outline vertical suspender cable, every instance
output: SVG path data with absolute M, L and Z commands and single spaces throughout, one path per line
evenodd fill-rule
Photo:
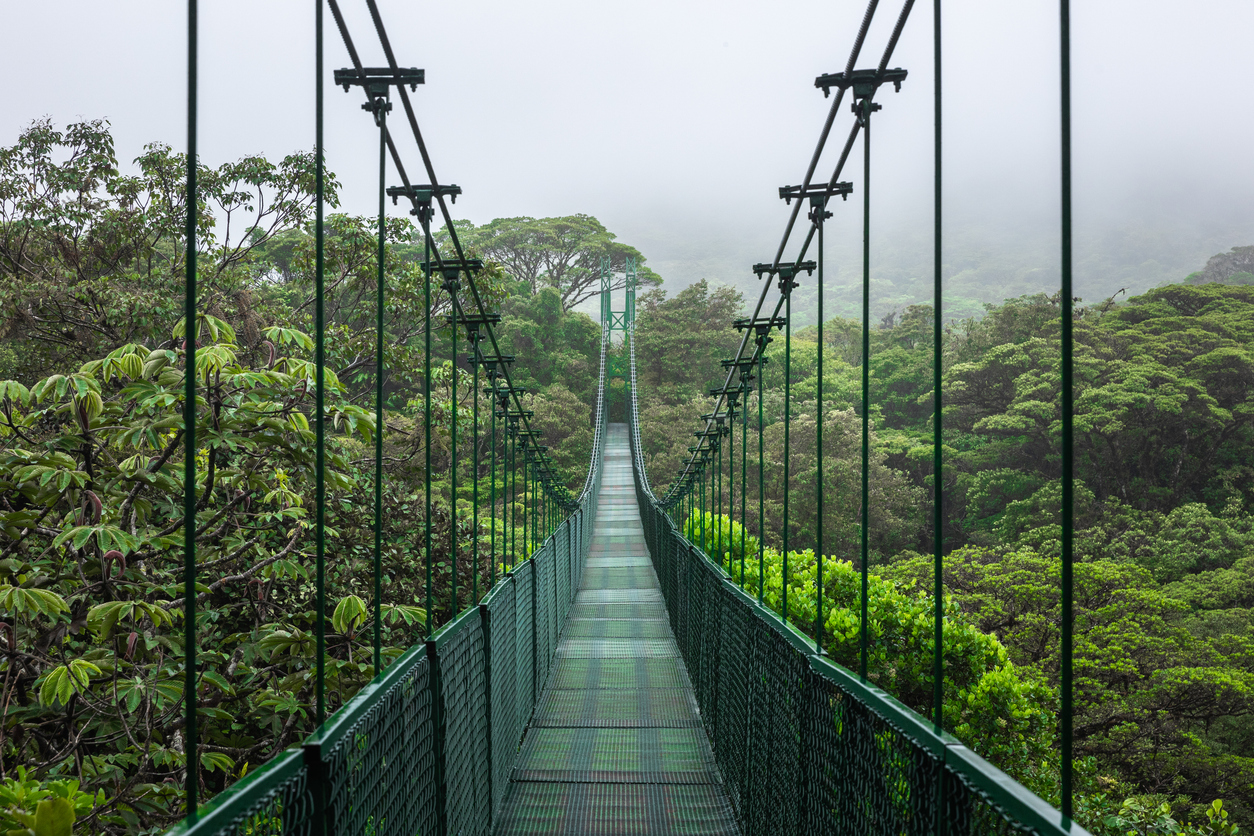
M 1073 536 L 1073 323 L 1072 238 L 1071 136 L 1070 49 L 1070 25 L 1069 0 L 1060 0 L 1061 186 L 1061 426 L 1062 433 L 1061 584 L 1061 798 L 1063 815 L 1068 821 L 1072 815 L 1072 760 L 1073 708 L 1072 679 L 1073 647 Z
M 185 362 L 183 419 L 184 423 L 184 601 L 185 681 L 184 685 L 185 723 L 186 796 L 187 814 L 193 822 L 197 817 L 199 772 L 198 765 L 196 622 L 196 432 L 196 388 L 197 224 L 198 216 L 197 171 L 197 105 L 198 25 L 197 0 L 188 0 L 188 65 L 187 118 L 188 143 L 186 167 L 187 194 L 184 333 Z
M 715 516 L 715 521 L 717 537 L 717 561 L 721 566 L 722 562 L 723 536 L 722 522 L 723 500 L 723 476 L 722 472 L 721 437 L 722 422 L 718 422 L 718 430 L 720 434 L 716 437 L 714 451 L 716 461 L 715 466 L 715 474 L 717 481 L 717 512 Z
M 742 402 L 740 413 L 740 584 L 743 588 L 745 584 L 745 534 L 749 527 L 749 517 L 745 513 L 745 502 L 749 493 L 749 481 L 745 481 L 749 475 L 749 457 L 747 453 L 749 442 L 749 383 L 742 374 L 740 380 L 740 395 Z
M 450 548 L 451 574 L 450 599 L 450 617 L 455 619 L 459 612 L 457 601 L 458 543 L 457 516 L 457 429 L 458 417 L 457 413 L 458 367 L 457 355 L 458 343 L 458 302 L 457 298 L 458 280 L 455 276 L 451 281 L 446 274 L 445 287 L 450 297 L 451 341 L 451 351 L 450 438 Z
M 872 99 L 869 95 L 863 99 L 864 189 L 863 291 L 862 306 L 862 325 L 861 474 L 861 526 L 860 537 L 861 583 L 860 640 L 859 674 L 863 681 L 867 679 L 868 657 L 869 532 L 869 368 L 870 350 L 869 327 L 869 300 L 870 280 L 869 276 L 870 170 L 871 126 Z
M 490 474 L 490 560 L 491 564 L 490 573 L 491 583 L 495 586 L 497 563 L 496 538 L 497 523 L 496 512 L 497 439 L 496 428 L 496 414 L 497 401 L 495 393 L 496 388 L 495 367 L 488 371 L 493 393 L 490 403 L 491 438 L 490 447 L 491 451 Z
M 469 334 L 472 345 L 471 360 L 473 370 L 472 391 L 472 476 L 473 480 L 472 497 L 472 564 L 473 568 L 472 579 L 472 603 L 477 604 L 479 600 L 478 592 L 479 560 L 479 472 L 480 468 L 478 440 L 479 418 L 479 333 L 477 328 Z
M 385 100 L 380 97 L 374 100 L 376 117 L 379 128 L 379 190 L 376 301 L 375 431 L 374 538 L 373 583 L 373 660 L 375 676 L 381 672 L 382 527 L 383 447 L 382 441 L 384 426 L 383 409 L 385 272 L 385 217 L 387 136 L 386 115 L 387 109 Z
M 934 490 L 933 511 L 934 584 L 934 627 L 933 686 L 934 726 L 936 733 L 943 731 L 943 498 L 942 327 L 943 286 L 942 280 L 942 125 L 941 0 L 934 0 L 934 305 L 933 328 L 933 467 Z
M 425 468 L 424 473 L 425 509 L 424 539 L 425 555 L 427 627 L 427 639 L 431 638 L 434 633 L 432 531 L 432 505 L 431 472 L 432 462 L 431 447 L 432 441 L 431 422 L 431 254 L 430 214 L 432 208 L 429 202 L 420 210 L 424 236 L 424 431 Z
M 791 363 L 791 298 L 792 278 L 790 274 L 784 280 L 783 287 L 785 294 L 785 326 L 784 391 L 783 494 L 782 562 L 781 571 L 781 583 L 782 591 L 781 614 L 784 624 L 788 624 L 788 596 L 790 529 L 790 431 L 791 383 L 790 377 Z
M 700 543 L 702 550 L 706 550 L 708 547 L 706 535 L 706 518 L 707 514 L 706 499 L 706 477 L 704 465 L 699 472 L 700 486 L 700 493 L 699 506 L 701 510 L 700 521 Z
M 509 531 L 508 538 L 509 542 L 510 558 L 509 564 L 513 566 L 517 565 L 516 541 L 517 537 L 517 518 L 516 514 L 517 498 L 517 437 L 515 428 L 511 428 L 508 441 L 509 453 L 509 464 L 510 498 L 508 519 L 509 525 Z
M 700 548 L 704 551 L 706 547 L 705 536 L 705 528 L 706 524 L 705 517 L 706 512 L 705 499 L 705 471 L 702 465 L 698 463 L 697 478 L 699 482 L 697 498 L 697 505 L 699 512 L 698 524 L 699 526 Z
M 817 411 L 816 430 L 816 513 L 817 517 L 816 536 L 816 600 L 815 647 L 817 653 L 822 651 L 824 620 L 823 594 L 824 546 L 824 528 L 823 423 L 824 419 L 823 388 L 823 359 L 825 348 L 823 337 L 824 313 L 824 234 L 826 203 L 826 199 L 814 208 L 817 231 L 817 343 L 816 394 Z
M 765 535 L 764 494 L 764 414 L 763 403 L 765 366 L 767 361 L 765 354 L 766 338 L 764 334 L 759 334 L 758 339 L 759 374 L 758 378 L 759 460 L 758 474 L 759 512 L 758 536 L 759 540 L 759 605 L 764 602 L 764 561 Z
M 734 515 L 734 501 L 735 491 L 734 468 L 734 409 L 729 406 L 727 422 L 728 430 L 727 444 L 728 448 L 728 485 L 727 522 L 727 543 L 726 547 L 728 576 L 732 576 L 733 570 L 732 549 L 733 543 L 731 533 L 731 521 Z
M 315 0 L 315 72 L 316 76 L 315 163 L 315 361 L 316 376 L 315 397 L 315 471 L 316 615 L 315 622 L 316 644 L 316 722 L 320 727 L 326 718 L 325 691 L 325 511 L 326 501 L 325 478 L 325 314 L 324 289 L 325 259 L 324 251 L 325 235 L 324 225 L 325 173 L 323 138 L 323 113 L 324 93 L 323 70 L 323 5 L 321 0 Z

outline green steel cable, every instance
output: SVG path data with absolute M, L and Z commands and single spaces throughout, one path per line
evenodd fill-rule
M 490 529 L 491 581 L 494 587 L 496 580 L 497 558 L 496 541 L 497 522 L 496 513 L 497 438 L 496 431 L 496 389 L 494 368 L 489 371 L 493 394 L 490 405 L 491 437 L 490 447 L 491 451 L 490 475 L 490 498 L 491 518 Z
M 477 604 L 479 600 L 478 591 L 479 559 L 479 487 L 480 469 L 478 439 L 479 421 L 479 332 L 477 327 L 469 335 L 472 345 L 472 367 L 473 378 L 472 383 L 473 403 L 472 426 L 472 472 L 473 476 L 472 501 L 472 603 Z
M 706 528 L 706 479 L 704 463 L 699 469 L 700 489 L 699 507 L 701 508 L 700 521 L 700 541 L 702 550 L 707 549 Z
M 713 487 L 713 466 L 709 458 L 709 449 L 707 448 L 702 460 L 702 466 L 699 474 L 703 482 L 702 487 L 702 550 L 708 550 L 711 546 L 712 541 Z
M 450 408 L 451 424 L 450 453 L 451 457 L 450 472 L 450 553 L 451 569 L 450 608 L 451 618 L 455 618 L 459 613 L 457 602 L 458 561 L 457 512 L 457 430 L 458 418 L 457 413 L 458 365 L 457 361 L 458 335 L 457 319 L 458 309 L 457 299 L 458 279 L 455 273 L 451 279 L 446 272 L 445 277 L 445 288 L 450 297 L 450 316 L 452 320 L 451 335 L 451 391 Z
M 184 549 L 184 654 L 185 676 L 184 689 L 187 816 L 193 821 L 197 818 L 199 774 L 197 710 L 196 551 L 196 394 L 197 222 L 198 218 L 197 165 L 197 121 L 198 13 L 197 0 L 188 0 L 188 30 L 187 153 L 186 170 L 187 192 L 184 333 L 185 362 L 183 419 L 184 425 Z
M 382 668 L 381 652 L 382 548 L 383 429 L 384 322 L 385 288 L 385 222 L 387 133 L 386 120 L 387 108 L 380 97 L 374 102 L 379 131 L 379 189 L 376 300 L 375 432 L 374 445 L 375 461 L 374 502 L 373 609 L 373 654 L 374 674 L 378 675 Z
M 734 476 L 734 423 L 735 411 L 733 407 L 729 405 L 728 412 L 728 438 L 727 442 L 728 450 L 728 508 L 727 512 L 728 524 L 728 543 L 727 550 L 728 572 L 729 578 L 733 573 L 733 563 L 731 550 L 732 544 L 730 525 L 734 512 L 735 485 Z
M 817 563 L 815 643 L 816 652 L 822 652 L 824 620 L 823 592 L 824 548 L 824 480 L 823 427 L 824 417 L 823 362 L 825 347 L 823 336 L 824 320 L 824 231 L 826 216 L 826 197 L 813 204 L 812 216 L 817 229 L 817 351 L 816 386 L 816 548 L 815 552 Z
M 527 440 L 524 438 L 522 446 L 523 453 L 522 472 L 523 479 L 522 504 L 522 552 L 524 560 L 530 556 L 530 549 L 529 544 L 531 527 L 529 498 L 530 486 L 530 466 Z
M 502 441 L 502 484 L 501 488 L 502 516 L 502 522 L 503 526 L 501 544 L 502 558 L 510 554 L 510 559 L 503 560 L 503 566 L 507 568 L 512 565 L 511 520 L 511 485 L 510 476 L 512 465 L 512 435 L 510 423 L 507 416 L 502 418 L 502 428 L 504 435 Z
M 434 632 L 432 536 L 432 503 L 431 446 L 432 442 L 431 423 L 431 263 L 430 203 L 427 203 L 420 218 L 423 226 L 424 240 L 424 351 L 424 444 L 425 460 L 424 483 L 425 496 L 424 529 L 427 625 L 427 638 L 431 639 Z
M 746 507 L 747 497 L 747 451 L 749 386 L 742 372 L 741 385 L 743 401 L 742 411 L 742 428 L 741 439 L 742 443 L 741 494 L 741 524 L 742 528 L 741 541 L 740 582 L 743 587 L 745 571 L 745 558 L 747 523 Z
M 1069 0 L 1060 0 L 1061 220 L 1061 389 L 1062 473 L 1061 544 L 1062 556 L 1061 579 L 1061 754 L 1061 795 L 1063 815 L 1069 820 L 1073 813 L 1073 606 L 1073 326 L 1071 141 L 1070 17 Z
M 934 580 L 934 638 L 933 675 L 934 730 L 939 734 L 943 731 L 943 513 L 942 341 L 942 163 L 941 0 L 934 0 L 934 274 L 933 373 L 933 463 L 934 485 L 933 516 Z
M 719 481 L 719 513 L 715 514 L 714 519 L 719 542 L 715 547 L 719 552 L 719 565 L 722 566 L 722 437 L 715 435 L 714 446 L 715 472 Z M 718 429 L 722 432 L 722 424 L 720 420 Z M 712 493 L 709 499 L 714 500 Z
M 516 515 L 517 497 L 517 432 L 516 427 L 511 426 L 509 443 L 510 493 L 509 532 L 510 566 L 517 566 L 516 540 L 517 536 L 517 519 Z
M 763 402 L 765 365 L 767 361 L 765 350 L 767 338 L 764 333 L 759 335 L 759 344 L 758 353 L 760 365 L 758 380 L 759 458 L 758 476 L 759 510 L 759 605 L 764 602 L 764 562 L 765 536 L 764 491 L 764 421 Z
M 315 361 L 316 376 L 315 397 L 315 540 L 316 548 L 315 597 L 316 613 L 315 624 L 316 644 L 315 661 L 316 723 L 320 727 L 326 719 L 325 680 L 325 508 L 326 504 L 325 471 L 325 315 L 324 285 L 325 263 L 324 242 L 325 167 L 323 141 L 324 106 L 323 55 L 323 5 L 321 0 L 315 0 L 315 96 L 316 100 L 315 141 Z
M 521 442 L 523 460 L 521 466 L 521 473 L 523 477 L 523 485 L 521 497 L 522 509 L 522 556 L 524 560 L 530 556 L 530 547 L 529 543 L 531 526 L 530 517 L 531 508 L 529 503 L 530 485 L 529 440 L 524 437 Z
M 862 100 L 864 160 L 863 279 L 862 320 L 861 478 L 861 517 L 860 524 L 861 590 L 859 675 L 864 682 L 867 677 L 869 640 L 868 635 L 869 554 L 869 367 L 870 351 L 869 328 L 869 295 L 870 287 L 869 262 L 871 126 L 872 101 L 869 95 Z
M 790 449 L 791 365 L 791 300 L 792 278 L 788 276 L 781 285 L 785 295 L 784 398 L 783 483 L 782 575 L 782 597 L 781 614 L 784 625 L 788 624 L 788 591 L 789 569 L 790 523 L 790 467 L 791 453 Z

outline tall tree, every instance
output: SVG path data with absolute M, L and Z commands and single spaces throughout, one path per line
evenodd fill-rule
M 499 262 L 515 280 L 526 283 L 533 295 L 546 287 L 557 289 L 564 310 L 568 310 L 600 292 L 600 266 L 603 258 L 608 257 L 611 263 L 613 290 L 623 289 L 626 283 L 626 260 L 632 257 L 636 266 L 638 287 L 642 289 L 660 286 L 662 278 L 644 265 L 645 258 L 637 249 L 621 242 L 600 221 L 589 215 L 578 214 L 570 216 L 538 219 L 529 217 L 498 218 L 481 227 L 461 226 L 459 236 L 483 258 Z

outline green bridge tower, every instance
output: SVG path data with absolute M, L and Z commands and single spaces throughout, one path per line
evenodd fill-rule
M 627 403 L 630 396 L 630 376 L 629 361 L 625 349 L 627 337 L 634 329 L 635 310 L 636 266 L 634 258 L 626 256 L 624 268 L 625 305 L 623 310 L 614 311 L 611 296 L 615 278 L 611 257 L 605 255 L 601 260 L 601 322 L 604 338 L 610 341 L 610 350 L 607 357 L 607 393 L 612 415 L 616 408 Z M 623 336 L 615 348 L 614 335 L 615 331 L 622 332 Z M 622 386 L 615 385 L 614 380 L 622 380 Z

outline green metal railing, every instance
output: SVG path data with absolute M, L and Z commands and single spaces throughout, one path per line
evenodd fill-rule
M 880 59 L 873 68 L 855 69 L 879 3 L 870 0 L 843 72 L 819 75 L 814 86 L 835 95 L 801 185 L 781 187 L 778 196 L 795 204 L 773 261 L 752 267 L 766 282 L 751 315 L 734 323 L 744 334 L 734 357 L 723 361 L 725 383 L 709 393 L 716 401 L 683 468 L 661 498 L 653 495 L 640 451 L 632 344 L 632 443 L 645 528 L 679 643 L 688 665 L 715 749 L 746 833 L 816 832 L 900 833 L 1028 830 L 1040 833 L 1084 833 L 1072 820 L 1072 327 L 1069 1 L 1060 0 L 1062 247 L 1061 286 L 1062 622 L 1061 626 L 1060 811 L 1054 809 L 943 732 L 943 574 L 942 207 L 941 0 L 933 0 L 934 138 L 933 503 L 933 715 L 929 721 L 875 688 L 868 680 L 870 533 L 870 443 L 871 121 L 881 105 L 873 100 L 883 84 L 900 89 L 908 71 L 888 66 L 915 2 L 904 0 Z M 822 383 L 823 339 L 824 233 L 830 199 L 854 191 L 840 176 L 860 135 L 863 149 L 861 426 L 859 659 L 857 676 L 823 658 L 824 563 L 822 435 L 826 408 Z M 818 506 L 816 619 L 800 629 L 788 623 L 791 476 L 790 472 L 792 292 L 799 276 L 817 270 L 818 346 L 815 501 Z M 737 407 L 741 417 L 741 575 L 744 579 L 748 445 L 751 384 L 757 378 L 759 584 L 756 599 L 730 582 L 731 557 L 721 521 L 712 538 L 705 524 L 723 518 L 723 437 L 733 432 Z M 782 601 L 778 615 L 763 605 L 765 547 L 763 373 L 772 332 L 783 330 Z M 846 92 L 851 95 L 855 119 L 828 182 L 815 181 L 815 173 Z M 702 545 L 727 558 L 726 568 L 682 537 L 680 524 L 692 518 Z M 809 205 L 809 223 L 795 257 L 784 257 L 803 205 Z M 817 261 L 804 261 L 814 244 Z
M 198 317 L 196 212 L 188 212 L 185 323 L 184 611 L 185 641 L 184 737 L 188 818 L 173 831 L 184 834 L 426 834 L 487 832 L 507 783 L 524 726 L 545 683 L 559 632 L 578 586 L 600 485 L 608 339 L 603 339 L 593 449 L 585 484 L 577 498 L 562 484 L 509 376 L 513 357 L 502 355 L 493 326 L 501 317 L 486 309 L 475 277 L 483 265 L 465 255 L 447 206 L 461 189 L 439 184 L 406 89 L 424 82 L 423 70 L 399 67 L 375 0 L 366 0 L 388 66 L 364 68 L 336 0 L 326 0 L 353 66 L 335 73 L 336 85 L 362 87 L 379 133 L 379 184 L 374 411 L 373 680 L 328 718 L 326 695 L 326 566 L 324 221 L 325 217 L 323 0 L 315 0 L 315 414 L 311 416 L 316 444 L 314 546 L 315 659 L 311 665 L 317 730 L 296 750 L 283 753 L 220 794 L 208 808 L 200 810 L 197 638 L 196 476 L 197 414 L 196 338 Z M 383 669 L 381 651 L 383 484 L 384 312 L 387 300 L 384 196 L 409 200 L 424 242 L 425 353 L 423 405 L 426 521 L 420 552 L 426 575 L 427 639 Z M 447 305 L 452 361 L 451 514 L 471 517 L 475 535 L 469 548 L 459 541 L 456 524 L 451 525 L 450 622 L 435 631 L 432 589 L 432 380 L 433 278 Z M 496 514 L 499 457 L 508 540 L 491 527 L 490 576 L 480 579 L 479 398 L 491 398 L 491 507 Z M 466 328 L 473 374 L 474 459 L 471 509 L 458 508 L 458 332 Z M 187 206 L 197 206 L 197 0 L 188 0 L 188 127 Z M 394 88 L 430 184 L 413 186 L 387 123 Z M 469 597 L 457 590 L 458 564 L 468 550 L 473 561 Z M 437 246 L 430 225 L 438 211 L 447 232 L 447 245 Z M 389 156 L 400 186 L 387 187 Z M 491 387 L 479 391 L 481 366 Z M 524 505 L 520 522 L 512 511 L 519 501 Z
M 941 1 L 934 0 L 935 128 L 934 538 L 935 594 L 934 718 L 918 715 L 867 681 L 870 229 L 871 122 L 880 85 L 900 85 L 907 72 L 887 67 L 915 0 L 905 0 L 876 68 L 854 69 L 879 3 L 871 0 L 843 72 L 818 77 L 815 86 L 836 94 L 802 185 L 780 189 L 780 197 L 797 201 L 774 259 L 753 269 L 768 281 L 751 316 L 736 323 L 745 333 L 686 466 L 664 497 L 654 497 L 641 453 L 636 398 L 632 281 L 623 320 L 630 352 L 630 423 L 636 481 L 650 551 L 728 791 L 746 833 L 1079 833 L 1071 815 L 1071 293 L 1069 3 L 1060 0 L 1062 117 L 1062 389 L 1063 559 L 1061 814 L 977 756 L 941 728 L 942 613 L 941 210 Z M 323 0 L 315 0 L 315 416 L 315 659 L 312 665 L 317 730 L 299 749 L 283 753 L 218 796 L 204 812 L 199 809 L 196 523 L 197 375 L 185 375 L 184 569 L 186 798 L 190 817 L 176 831 L 188 834 L 339 834 L 486 833 L 501 801 L 522 732 L 548 675 L 558 634 L 577 588 L 600 485 L 609 331 L 603 332 L 593 454 L 584 488 L 576 500 L 558 479 L 509 371 L 476 280 L 480 268 L 459 242 L 448 204 L 461 189 L 438 181 L 405 85 L 422 83 L 422 70 L 399 67 L 375 0 L 366 0 L 388 66 L 364 68 L 336 0 L 326 0 L 353 66 L 336 72 L 336 83 L 362 87 L 379 132 L 379 230 L 377 271 L 373 595 L 374 680 L 328 718 L 325 682 L 326 655 L 324 195 Z M 816 270 L 821 340 L 825 226 L 830 198 L 853 191 L 840 175 L 858 136 L 863 140 L 861 647 L 858 675 L 822 657 L 824 597 L 819 587 L 813 639 L 779 615 L 731 582 L 728 572 L 681 536 L 675 513 L 735 511 L 735 418 L 740 417 L 740 516 L 747 523 L 749 404 L 756 376 L 759 482 L 763 479 L 762 373 L 773 332 L 783 331 L 785 447 L 791 423 L 791 294 L 801 275 Z M 479 372 L 487 375 L 491 414 L 491 506 L 523 498 L 522 521 L 507 513 L 500 541 L 491 527 L 491 577 L 479 578 L 480 461 L 476 442 L 470 515 L 477 535 L 468 549 L 451 533 L 451 622 L 436 631 L 432 595 L 432 527 L 428 512 L 422 545 L 426 576 L 427 639 L 381 671 L 380 639 L 385 271 L 384 195 L 408 199 L 424 240 L 425 343 L 423 407 L 427 509 L 431 508 L 433 312 L 442 291 L 452 332 L 453 410 L 456 419 L 458 334 L 465 327 L 473 372 L 474 433 L 479 433 Z M 188 0 L 188 206 L 197 206 L 197 0 Z M 197 321 L 197 213 L 188 212 L 184 368 L 195 369 Z M 847 92 L 857 115 L 829 182 L 814 182 L 817 165 Z M 420 155 L 427 185 L 411 184 L 388 121 L 393 88 Z M 810 209 L 805 240 L 791 262 L 783 256 L 804 201 Z M 783 589 L 787 597 L 790 481 L 784 456 Z M 469 596 L 459 598 L 457 564 L 467 550 L 473 562 Z M 452 513 L 457 516 L 457 420 L 452 423 Z M 817 482 L 819 584 L 823 580 L 822 479 Z M 825 407 L 820 364 L 816 432 L 822 432 Z M 438 211 L 448 235 L 438 247 L 430 226 Z M 400 186 L 386 187 L 389 158 Z M 759 580 L 766 546 L 759 536 Z M 803 261 L 813 242 L 817 261 Z M 746 557 L 741 526 L 741 577 Z M 766 518 L 759 487 L 759 523 Z
M 651 489 L 640 443 L 634 343 L 629 336 L 631 368 L 631 441 L 637 494 L 646 538 L 670 618 L 727 791 L 744 834 L 859 834 L 879 836 L 1036 833 L 1040 836 L 1082 836 L 1087 832 L 947 733 L 865 679 L 825 658 L 809 637 L 739 587 L 730 572 L 686 539 Z
M 599 391 L 591 466 L 575 511 L 563 520 L 531 557 L 504 574 L 478 605 L 467 609 L 423 644 L 410 649 L 337 711 L 300 749 L 286 752 L 218 796 L 211 807 L 171 832 L 188 836 L 301 836 L 489 833 L 514 766 L 522 734 L 546 682 L 559 634 L 579 585 L 600 489 L 605 419 L 604 386 L 607 342 L 603 339 Z

